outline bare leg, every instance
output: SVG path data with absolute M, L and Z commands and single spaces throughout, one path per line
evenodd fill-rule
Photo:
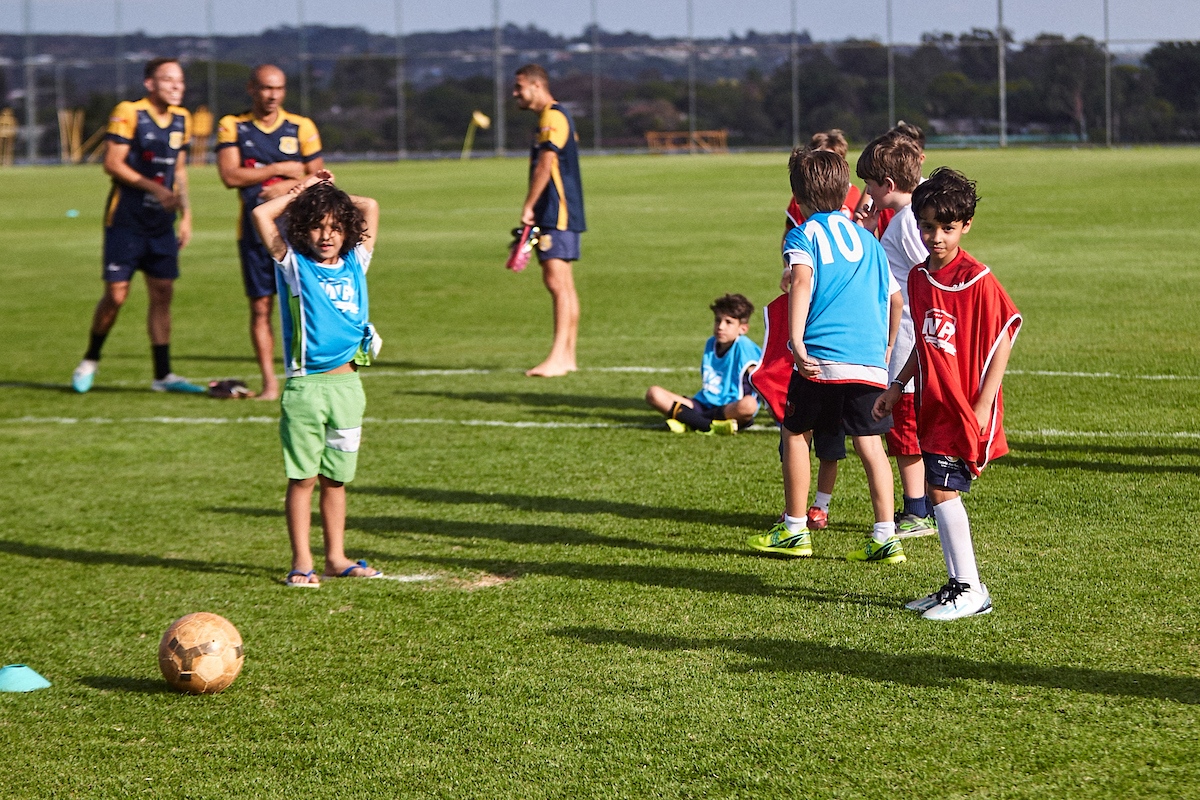
M 645 398 L 647 403 L 665 416 L 670 417 L 675 403 L 681 403 L 689 407 L 694 407 L 694 402 L 689 398 L 683 397 L 658 386 L 652 386 L 647 391 Z
M 256 397 L 260 400 L 277 400 L 280 396 L 280 387 L 274 371 L 274 340 L 271 319 L 274 300 L 273 296 L 269 296 L 250 298 L 250 336 L 262 377 L 262 390 Z
M 371 574 L 374 570 L 356 566 L 356 562 L 347 558 L 344 551 L 344 543 L 346 516 L 346 492 L 344 483 L 332 480 L 323 475 L 319 475 L 320 491 L 319 505 L 323 529 L 326 559 L 325 563 L 324 576 L 340 576 L 347 568 L 354 567 L 348 575 L 350 577 L 362 577 Z
M 838 470 L 838 460 L 820 460 L 817 481 L 817 491 L 823 493 L 832 495 L 835 487 Z
M 162 345 L 170 343 L 171 333 L 171 323 L 170 308 L 173 296 L 173 280 L 147 277 L 146 281 L 149 294 L 149 306 L 147 318 L 148 332 L 152 345 Z
M 107 334 L 115 323 L 120 310 L 127 298 L 130 284 L 127 280 L 121 282 L 105 283 L 105 291 L 95 308 L 90 332 L 94 334 Z
M 285 505 L 286 516 L 292 551 L 292 570 L 306 573 L 313 570 L 313 561 L 310 540 L 311 516 L 311 500 L 316 478 L 308 478 L 303 480 L 289 479 Z M 307 581 L 315 583 L 320 581 L 314 576 Z M 292 580 L 302 580 L 298 576 Z
M 924 462 L 921 456 L 900 455 L 896 457 L 897 466 L 900 474 L 903 495 L 910 498 L 918 498 L 926 495 Z
M 796 434 L 782 428 L 782 462 L 784 483 L 785 507 L 787 515 L 801 520 L 807 513 L 807 502 L 811 479 L 810 468 L 809 442 L 811 433 Z
M 552 297 L 554 313 L 554 339 L 550 353 L 542 363 L 526 371 L 528 377 L 553 377 L 562 376 L 577 370 L 576 355 L 576 344 L 580 307 L 574 284 L 571 262 L 558 259 L 548 259 L 542 262 L 543 281 Z
M 894 522 L 894 481 L 890 462 L 887 458 L 881 436 L 854 436 L 852 440 L 854 448 L 862 461 L 866 475 L 875 516 L 875 522 Z

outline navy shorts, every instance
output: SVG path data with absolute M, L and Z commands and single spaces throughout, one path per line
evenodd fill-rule
M 581 245 L 581 233 L 576 231 L 566 231 L 553 230 L 542 233 L 537 246 L 537 254 L 540 263 L 552 259 L 558 259 L 566 261 L 574 261 L 580 259 Z M 549 244 L 543 250 L 543 243 L 549 240 Z
M 810 430 L 824 439 L 838 435 L 863 436 L 883 434 L 892 427 L 891 415 L 875 421 L 872 412 L 874 402 L 884 390 L 875 386 L 859 383 L 821 383 L 809 380 L 794 370 L 789 384 L 785 414 L 782 424 L 790 432 L 799 434 Z
M 845 439 L 846 435 L 845 430 L 839 426 L 838 431 L 820 431 L 814 430 L 813 441 L 814 449 L 818 459 L 825 461 L 835 461 L 845 459 L 847 455 Z
M 930 486 L 962 492 L 969 492 L 974 477 L 964 461 L 954 457 L 923 452 L 922 457 L 924 462 L 926 481 Z
M 104 233 L 102 279 L 109 283 L 130 281 L 135 271 L 142 270 L 147 277 L 173 280 L 179 278 L 178 259 L 178 241 L 173 230 L 151 238 L 131 229 L 118 227 L 106 227 Z
M 277 289 L 274 261 L 264 246 L 255 240 L 238 240 L 238 248 L 245 291 L 248 298 L 257 298 L 276 295 Z

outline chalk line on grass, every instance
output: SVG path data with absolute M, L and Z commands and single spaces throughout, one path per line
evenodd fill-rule
M 381 418 L 365 417 L 365 424 L 459 427 L 488 427 L 521 429 L 634 430 L 650 430 L 662 428 L 661 423 L 602 423 L 471 419 L 418 418 Z M 0 418 L 0 424 L 11 425 L 59 424 L 64 425 L 89 424 L 107 425 L 120 424 L 206 425 L 239 424 L 278 424 L 278 418 L 261 416 L 225 417 L 198 417 L 164 416 L 119 418 L 107 417 L 23 417 Z M 1006 429 L 1009 436 L 1036 436 L 1052 438 L 1200 439 L 1200 432 L 1186 431 L 1078 431 L 1049 428 L 1035 429 Z M 755 425 L 742 433 L 776 433 L 777 427 L 770 423 Z

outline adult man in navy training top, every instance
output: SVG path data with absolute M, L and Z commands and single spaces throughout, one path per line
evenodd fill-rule
M 538 64 L 528 64 L 517 70 L 512 94 L 520 108 L 538 113 L 539 119 L 532 146 L 528 192 L 521 213 L 522 225 L 536 225 L 542 230 L 537 247 L 544 283 L 552 296 L 554 311 L 554 338 L 551 351 L 543 362 L 525 372 L 527 376 L 558 377 L 577 370 L 576 343 L 579 315 L 579 302 L 574 283 L 571 263 L 580 257 L 580 234 L 586 230 L 578 154 L 578 137 L 572 120 L 563 107 L 552 96 L 546 71 Z
M 265 64 L 254 68 L 247 86 L 252 105 L 250 110 L 241 114 L 223 116 L 219 123 L 216 147 L 218 172 L 226 188 L 237 188 L 241 206 L 238 224 L 238 247 L 246 293 L 250 303 L 250 335 L 262 376 L 262 391 L 256 396 L 262 400 L 277 400 L 280 396 L 280 387 L 274 371 L 274 339 L 271 320 L 276 286 L 274 263 L 261 241 L 250 216 L 255 207 L 269 200 L 287 193 L 302 180 L 323 168 L 322 145 L 316 126 L 310 119 L 285 111 L 282 106 L 286 93 L 286 77 L 275 65 Z
M 170 359 L 171 305 L 175 280 L 179 277 L 178 254 L 191 238 L 192 220 L 188 197 L 186 157 L 191 134 L 191 114 L 181 106 L 185 86 L 184 73 L 177 58 L 163 57 L 150 60 L 144 70 L 145 95 L 141 100 L 120 102 L 109 116 L 103 167 L 112 180 L 104 220 L 103 271 L 104 293 L 94 309 L 87 352 L 71 377 L 73 390 L 83 394 L 91 389 L 98 370 L 102 348 L 128 296 L 133 273 L 142 271 L 149 294 L 147 326 L 151 342 L 154 372 L 151 388 L 159 392 L 204 393 L 206 389 L 172 373 Z M 178 234 L 174 228 L 179 215 Z

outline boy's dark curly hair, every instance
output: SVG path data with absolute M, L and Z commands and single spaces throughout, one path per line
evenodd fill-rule
M 344 239 L 339 255 L 344 256 L 366 238 L 366 222 L 363 214 L 355 205 L 348 194 L 327 181 L 321 181 L 305 189 L 287 206 L 286 236 L 293 249 L 310 258 L 315 255 L 309 242 L 309 231 L 319 227 L 326 216 L 331 215 L 343 231 Z
M 912 207 L 915 215 L 920 219 L 927 210 L 931 212 L 933 219 L 942 224 L 949 224 L 956 221 L 963 222 L 973 219 L 979 199 L 976 189 L 976 183 L 961 173 L 948 167 L 940 167 L 931 174 L 930 178 L 919 185 L 912 194 Z

